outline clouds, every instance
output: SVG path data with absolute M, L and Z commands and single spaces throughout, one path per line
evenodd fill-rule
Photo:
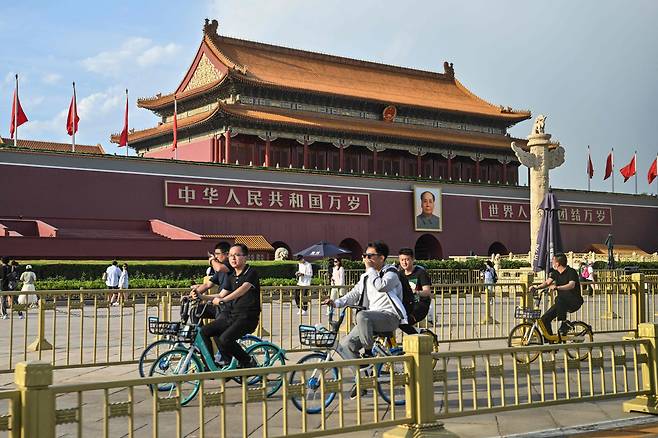
M 80 62 L 86 70 L 104 75 L 113 76 L 117 76 L 124 75 L 138 67 L 142 68 L 151 66 L 168 61 L 178 54 L 180 50 L 180 46 L 176 44 L 172 43 L 161 45 L 154 44 L 151 39 L 139 37 L 132 37 L 123 42 L 120 47 L 114 50 L 103 51 L 93 56 L 84 59 Z
M 62 77 L 60 74 L 54 73 L 50 72 L 52 73 L 47 73 L 42 76 L 42 81 L 47 84 L 56 84 L 60 81 Z

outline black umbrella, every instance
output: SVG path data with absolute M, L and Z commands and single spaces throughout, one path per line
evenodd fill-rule
M 339 256 L 346 255 L 351 253 L 351 251 L 341 248 L 331 243 L 325 241 L 321 241 L 295 254 L 297 256 L 301 255 L 307 258 L 319 258 L 334 257 Z
M 540 206 L 544 213 L 537 238 L 536 246 L 534 250 L 533 271 L 537 272 L 543 270 L 548 272 L 551 267 L 551 260 L 555 253 L 562 252 L 562 243 L 558 213 L 559 211 L 559 204 L 554 194 L 550 191 L 544 198 Z

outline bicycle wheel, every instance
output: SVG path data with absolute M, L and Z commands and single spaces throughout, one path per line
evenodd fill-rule
M 293 404 L 299 411 L 303 410 L 302 398 L 305 399 L 306 407 L 306 413 L 311 414 L 316 414 L 321 412 L 323 403 L 321 389 L 322 375 L 324 375 L 325 382 L 332 380 L 338 381 L 339 371 L 336 367 L 332 368 L 307 370 L 305 373 L 301 371 L 293 371 L 290 376 L 289 385 L 301 385 L 304 389 L 304 396 L 293 396 L 291 400 Z M 297 363 L 319 363 L 327 361 L 327 353 L 315 352 L 302 357 Z M 329 406 L 335 398 L 337 394 L 334 392 L 325 392 L 324 403 L 325 409 Z
M 166 351 L 173 349 L 177 344 L 177 342 L 169 339 L 161 339 L 152 343 L 146 347 L 140 356 L 138 364 L 138 371 L 141 377 L 145 377 L 150 365 L 149 363 L 154 361 L 159 356 Z
M 390 404 L 391 398 L 391 381 L 394 381 L 393 389 L 394 405 L 401 406 L 405 404 L 405 385 L 399 386 L 395 384 L 395 375 L 405 375 L 404 362 L 399 361 L 397 362 L 382 363 L 376 365 L 377 386 L 377 390 L 379 394 L 386 403 Z M 400 347 L 391 352 L 391 356 L 401 355 L 404 353 Z
M 184 363 L 189 351 L 181 349 L 173 349 L 162 354 L 153 362 L 149 373 L 149 377 L 158 376 L 186 375 L 203 372 L 205 370 L 201 361 L 196 355 L 192 355 L 189 363 Z M 167 391 L 169 397 L 176 392 L 178 387 L 182 407 L 188 404 L 198 393 L 200 386 L 200 380 L 186 380 L 178 383 L 165 383 L 157 385 L 157 391 Z M 150 389 L 153 390 L 153 384 Z
M 590 326 L 583 322 L 579 321 L 571 323 L 572 327 L 569 331 L 565 340 L 564 343 L 569 344 L 581 344 L 587 342 L 593 342 L 593 333 Z M 571 359 L 584 360 L 588 359 L 589 355 L 589 351 L 583 351 L 579 348 L 572 349 L 567 349 L 567 354 Z
M 533 325 L 526 322 L 516 325 L 510 332 L 508 339 L 508 347 L 535 346 L 543 345 L 543 340 L 537 329 L 533 329 Z M 523 363 L 525 364 L 533 362 L 539 356 L 540 352 L 525 352 L 523 353 L 512 353 L 513 356 L 518 363 Z
M 277 346 L 268 342 L 259 342 L 246 349 L 246 353 L 250 355 L 258 364 L 259 368 L 271 367 L 279 365 L 285 365 L 285 356 L 281 349 Z M 269 397 L 276 393 L 282 385 L 283 374 L 273 373 L 272 374 L 249 376 L 246 384 L 251 385 L 261 384 L 263 376 L 266 379 L 267 395 Z

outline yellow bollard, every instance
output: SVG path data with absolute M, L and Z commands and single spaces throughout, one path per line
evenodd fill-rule
M 45 338 L 45 310 L 49 307 L 46 302 L 46 297 L 43 295 L 39 301 L 38 310 L 38 331 L 37 338 L 27 347 L 28 351 L 39 351 L 52 350 L 53 346 Z
M 410 376 L 410 382 L 406 389 L 405 399 L 406 415 L 414 419 L 414 423 L 399 426 L 383 433 L 383 438 L 394 438 L 457 437 L 457 435 L 445 429 L 443 423 L 435 420 L 434 405 L 434 385 L 427 382 L 433 382 L 433 369 L 434 365 L 431 354 L 433 350 L 433 339 L 427 335 L 410 335 L 404 337 L 404 352 L 413 356 L 413 361 L 410 368 L 406 370 Z
M 643 323 L 639 325 L 638 333 L 638 337 L 649 340 L 649 346 L 642 346 L 642 353 L 647 355 L 647 362 L 642 364 L 642 377 L 643 389 L 651 392 L 647 395 L 641 395 L 629 401 L 623 402 L 623 410 L 626 412 L 641 412 L 654 414 L 658 414 L 658 408 L 657 367 L 658 365 L 656 352 L 658 336 L 658 325 L 649 323 Z
M 21 402 L 20 411 L 21 424 L 20 433 L 20 438 L 55 438 L 55 397 L 50 387 L 53 381 L 52 367 L 49 362 L 35 361 L 33 362 L 17 364 L 14 374 L 14 382 L 21 394 L 20 398 Z

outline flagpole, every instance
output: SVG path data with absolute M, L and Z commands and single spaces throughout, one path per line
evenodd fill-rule
M 177 121 L 177 101 L 175 97 L 174 98 L 174 120 Z M 174 150 L 174 159 L 177 160 L 177 143 L 176 146 Z M 174 132 L 174 134 L 177 138 L 177 132 Z M 177 126 L 173 129 L 176 131 L 177 131 Z
M 14 105 L 14 147 L 17 147 L 18 127 L 18 74 L 15 74 L 15 82 Z
M 77 115 L 77 103 L 75 86 L 75 82 L 72 83 L 73 89 L 73 115 L 72 124 L 73 122 L 72 129 L 72 152 L 75 152 L 75 142 L 76 126 L 76 122 L 75 118 Z
M 591 182 L 590 167 L 591 157 L 590 146 L 588 145 L 588 152 L 587 171 L 587 190 L 590 191 L 591 189 Z
M 126 157 L 128 157 L 128 149 L 129 145 L 128 138 L 128 127 L 126 122 Z M 128 105 L 128 90 L 126 87 L 126 109 Z M 127 113 L 126 115 L 126 120 L 127 118 Z M 127 123 L 127 120 L 126 121 Z
M 637 195 L 638 192 L 637 187 L 638 178 L 637 165 L 637 152 L 636 150 L 634 154 L 635 180 L 635 194 Z
M 614 168 L 614 148 L 613 146 L 611 150 L 612 164 L 612 175 L 611 173 L 612 179 L 612 193 L 614 193 L 614 173 L 615 175 Z

